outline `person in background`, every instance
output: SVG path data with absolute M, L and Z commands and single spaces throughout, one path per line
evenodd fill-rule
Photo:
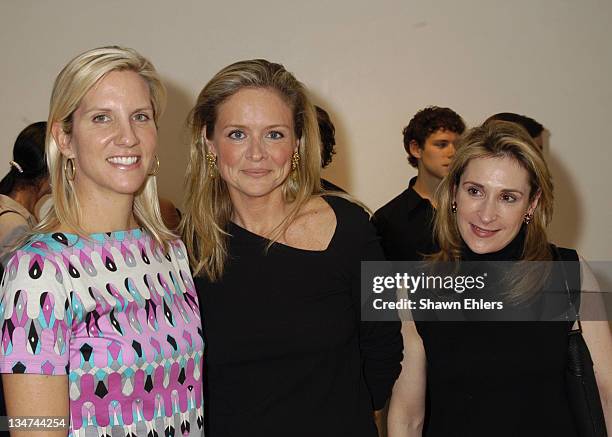
M 522 321 L 493 320 L 495 312 L 461 312 L 470 322 L 405 320 L 402 327 L 406 352 L 401 375 L 394 386 L 388 417 L 389 437 L 441 436 L 506 437 L 578 437 L 566 390 L 565 376 L 568 363 L 568 335 L 570 328 L 578 326 L 574 318 L 566 317 L 568 307 L 578 309 L 581 314 L 594 314 L 602 301 L 585 296 L 598 291 L 597 283 L 587 265 L 574 250 L 557 248 L 548 242 L 545 229 L 553 216 L 553 187 L 550 174 L 541 152 L 525 130 L 513 123 L 491 120 L 463 136 L 448 175 L 442 182 L 434 197 L 438 206 L 434 228 L 440 250 L 427 258 L 433 263 L 452 263 L 455 268 L 471 268 L 476 262 L 508 272 L 508 262 L 527 261 L 567 261 L 567 274 L 541 275 L 541 269 L 522 271 L 527 273 L 512 279 L 510 288 L 502 288 L 500 281 L 495 281 L 479 292 L 486 298 L 502 296 L 505 314 L 513 311 Z M 612 425 L 612 337 L 607 320 L 582 318 L 582 333 L 590 351 L 608 428 Z M 430 400 L 429 426 L 422 435 L 426 387 Z M 561 312 L 555 312 L 548 299 L 556 295 L 562 289 Z M 538 317 L 544 311 L 554 316 L 542 321 Z
M 37 222 L 35 214 L 35 206 L 39 199 L 48 193 L 50 189 L 44 146 L 45 140 L 46 122 L 36 122 L 23 129 L 16 139 L 13 149 L 13 159 L 9 162 L 10 170 L 0 182 L 0 264 L 6 259 L 13 244 L 26 233 L 30 231 Z
M 381 244 L 388 260 L 415 261 L 421 259 L 422 255 L 435 252 L 437 248 L 433 238 L 432 223 L 435 207 L 434 193 L 441 181 L 447 174 L 454 155 L 458 139 L 465 129 L 465 125 L 461 117 L 449 108 L 432 106 L 418 111 L 403 130 L 403 143 L 410 164 L 417 169 L 417 175 L 410 180 L 408 188 L 373 214 L 372 220 L 381 238 Z
M 321 142 L 321 167 L 326 168 L 332 161 L 334 153 L 336 155 L 335 146 L 335 127 L 328 113 L 324 109 L 319 106 L 315 105 L 315 107 L 319 129 L 319 134 Z M 321 185 L 324 190 L 344 192 L 344 190 L 331 182 L 321 177 Z
M 203 435 L 202 363 L 203 359 L 200 313 L 184 244 L 162 223 L 157 199 L 156 176 L 160 164 L 156 153 L 158 121 L 165 105 L 165 89 L 152 63 L 132 49 L 113 46 L 89 50 L 72 59 L 57 76 L 52 90 L 46 138 L 46 153 L 52 187 L 53 207 L 9 259 L 0 291 L 0 321 L 3 335 L 0 350 L 0 365 L 8 414 L 14 416 L 56 417 L 62 428 L 56 432 L 39 431 L 38 435 L 85 435 L 90 436 Z M 13 430 L 15 435 L 31 435 Z
M 33 228 L 37 222 L 35 211 L 35 206 L 39 199 L 45 196 L 50 190 L 48 178 L 48 171 L 45 158 L 45 140 L 46 122 L 37 122 L 29 125 L 21 131 L 16 140 L 13 149 L 13 159 L 9 162 L 10 170 L 0 182 L 0 279 L 4 271 L 4 263 L 8 258 L 16 242 Z M 2 384 L 0 379 L 0 416 L 6 416 L 6 411 Z
M 179 227 L 181 219 L 181 215 L 180 211 L 174 204 L 170 199 L 159 197 L 159 206 L 162 219 L 166 227 L 170 230 L 174 232 L 179 232 Z
M 543 134 L 545 129 L 544 126 L 532 118 L 528 117 L 527 116 L 509 112 L 505 112 L 501 113 L 498 113 L 489 117 L 485 122 L 485 123 L 492 120 L 497 120 L 511 122 L 518 124 L 526 130 L 540 149 L 543 150 L 544 144 Z
M 248 436 L 285 437 L 378 436 L 372 412 L 383 407 L 400 369 L 402 347 L 399 322 L 361 323 L 360 261 L 383 259 L 382 251 L 366 210 L 343 195 L 322 195 L 320 184 L 321 150 L 315 110 L 303 84 L 281 65 L 260 59 L 237 62 L 222 69 L 204 86 L 190 115 L 192 142 L 188 171 L 183 235 L 190 254 L 205 324 L 209 437 L 241 437 Z

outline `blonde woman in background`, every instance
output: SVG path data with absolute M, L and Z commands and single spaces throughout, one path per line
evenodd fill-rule
M 7 264 L 1 291 L 0 317 L 3 337 L 0 364 L 9 416 L 52 416 L 70 418 L 54 425 L 64 425 L 71 435 L 105 436 L 112 435 L 138 436 L 171 434 L 202 435 L 202 342 L 198 304 L 183 243 L 163 225 L 157 201 L 156 179 L 159 163 L 156 153 L 158 120 L 164 108 L 165 90 L 152 64 L 134 50 L 120 47 L 104 47 L 85 52 L 71 60 L 57 76 L 51 97 L 46 149 L 53 190 L 53 207 Z

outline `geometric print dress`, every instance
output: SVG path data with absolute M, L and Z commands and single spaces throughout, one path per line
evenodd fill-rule
M 68 376 L 67 395 L 70 401 L 70 435 L 87 437 L 108 436 L 203 436 L 203 382 L 202 367 L 204 343 L 197 297 L 189 266 L 185 247 L 179 239 L 171 241 L 167 254 L 145 230 L 134 230 L 92 234 L 87 238 L 65 233 L 37 234 L 8 260 L 0 290 L 0 323 L 1 327 L 0 372 Z

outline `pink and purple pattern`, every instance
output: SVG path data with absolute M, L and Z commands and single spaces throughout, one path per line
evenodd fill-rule
M 68 393 L 70 400 L 70 435 L 96 436 L 115 435 L 126 436 L 203 435 L 202 359 L 204 345 L 196 291 L 190 272 L 185 247 L 179 239 L 171 243 L 168 252 L 164 251 L 147 232 L 136 230 L 91 235 L 89 240 L 65 233 L 41 234 L 15 253 L 7 264 L 1 290 L 0 311 L 1 334 L 0 357 L 0 372 L 54 375 L 68 375 Z

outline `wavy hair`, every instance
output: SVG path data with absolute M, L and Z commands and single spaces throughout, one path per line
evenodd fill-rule
M 70 227 L 83 237 L 87 235 L 82 226 L 79 203 L 74 187 L 74 182 L 67 178 L 64 171 L 66 159 L 60 151 L 52 132 L 53 125 L 59 123 L 64 133 L 71 135 L 73 127 L 73 115 L 79 106 L 83 98 L 90 89 L 109 73 L 115 71 L 134 71 L 148 84 L 156 127 L 164 109 L 166 92 L 158 74 L 151 62 L 133 49 L 116 46 L 107 46 L 93 49 L 80 54 L 71 60 L 61 71 L 55 80 L 51 96 L 46 136 L 46 153 L 52 188 L 53 208 L 32 231 L 36 233 L 48 232 L 62 225 Z M 176 237 L 163 224 L 159 208 L 155 176 L 148 176 L 146 182 L 135 196 L 133 208 L 135 217 L 141 226 L 151 233 L 157 242 L 165 247 L 170 240 Z
M 221 278 L 227 257 L 227 234 L 226 230 L 233 213 L 233 207 L 225 181 L 219 177 L 211 177 L 205 157 L 209 151 L 203 137 L 204 130 L 209 140 L 212 137 L 220 105 L 243 88 L 263 88 L 273 90 L 287 103 L 293 114 L 295 134 L 298 139 L 298 151 L 300 158 L 295 177 L 289 177 L 281 184 L 284 201 L 292 205 L 290 213 L 272 233 L 270 245 L 281 237 L 295 218 L 299 210 L 314 195 L 321 193 L 320 180 L 321 155 L 319 133 L 315 109 L 309 98 L 306 87 L 280 64 L 261 59 L 253 59 L 234 63 L 222 69 L 208 82 L 199 95 L 188 119 L 191 134 L 190 157 L 186 175 L 185 213 L 181 226 L 181 232 L 189 253 L 194 275 L 206 275 L 212 282 Z
M 514 160 L 522 166 L 528 173 L 530 189 L 529 202 L 540 196 L 530 224 L 526 226 L 525 239 L 521 260 L 526 261 L 550 261 L 552 256 L 546 233 L 546 228 L 552 218 L 553 208 L 553 185 L 551 176 L 541 151 L 533 141 L 527 131 L 517 124 L 503 121 L 491 120 L 478 127 L 472 128 L 461 138 L 448 175 L 443 180 L 436 191 L 435 197 L 438 207 L 434 222 L 434 233 L 441 250 L 427 258 L 434 261 L 460 261 L 463 243 L 456 220 L 456 216 L 452 211 L 452 203 L 463 173 L 472 160 L 482 158 L 501 158 L 506 157 Z M 527 274 L 512 284 L 509 295 L 514 301 L 521 301 L 542 284 L 542 277 L 538 278 L 533 275 Z

